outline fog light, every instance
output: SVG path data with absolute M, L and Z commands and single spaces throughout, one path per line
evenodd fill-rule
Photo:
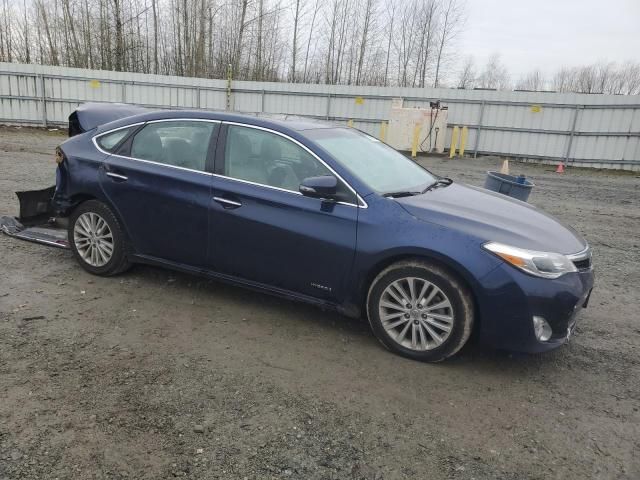
M 543 317 L 537 316 L 533 316 L 533 322 L 535 334 L 538 341 L 544 342 L 548 341 L 551 337 L 552 333 L 552 329 L 548 323 Z

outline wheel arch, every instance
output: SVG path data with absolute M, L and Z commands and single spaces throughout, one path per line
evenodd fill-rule
M 76 193 L 70 197 L 69 201 L 71 206 L 71 210 L 75 209 L 81 204 L 87 201 L 94 200 L 103 201 L 94 195 L 86 193 Z
M 398 252 L 381 259 L 368 269 L 360 286 L 358 304 L 360 311 L 366 315 L 368 297 L 373 283 L 376 278 L 381 272 L 395 263 L 411 261 L 422 262 L 427 262 L 435 264 L 442 268 L 452 275 L 466 287 L 467 287 L 471 295 L 473 301 L 474 315 L 474 324 L 471 338 L 475 337 L 480 328 L 481 321 L 478 294 L 479 286 L 471 274 L 464 266 L 447 256 L 430 251 L 424 251 L 422 252 Z
M 69 198 L 70 207 L 65 211 L 65 216 L 71 216 L 74 210 L 86 202 L 91 200 L 95 200 L 102 203 L 109 208 L 116 218 L 117 219 L 124 234 L 127 245 L 130 251 L 133 249 L 133 245 L 130 234 L 128 230 L 128 227 L 124 221 L 118 209 L 106 198 L 94 195 L 89 193 L 82 192 L 80 193 L 75 193 Z

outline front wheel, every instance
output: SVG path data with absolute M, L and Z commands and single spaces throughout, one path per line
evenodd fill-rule
M 68 234 L 70 246 L 77 260 L 84 269 L 93 274 L 104 276 L 109 276 L 122 272 L 130 267 L 126 253 L 125 236 L 117 218 L 108 206 L 96 200 L 89 200 L 78 206 L 69 219 Z
M 381 272 L 372 283 L 367 300 L 367 311 L 370 324 L 374 333 L 384 346 L 390 350 L 410 358 L 421 361 L 436 362 L 443 360 L 459 351 L 469 338 L 474 324 L 474 313 L 472 297 L 467 287 L 454 275 L 444 268 L 434 263 L 416 260 L 399 262 L 390 266 Z

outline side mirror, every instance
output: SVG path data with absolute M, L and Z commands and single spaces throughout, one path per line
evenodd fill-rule
M 336 196 L 337 188 L 337 178 L 331 175 L 326 175 L 324 176 L 309 177 L 303 180 L 299 187 L 299 190 L 303 195 L 316 198 L 321 198 L 330 199 Z

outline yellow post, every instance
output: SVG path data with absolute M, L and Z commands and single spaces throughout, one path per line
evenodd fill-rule
M 232 65 L 228 63 L 227 76 L 227 81 L 226 102 L 226 107 L 227 111 L 231 110 L 231 95 L 232 91 L 231 87 L 232 81 Z
M 413 134 L 412 147 L 411 158 L 415 158 L 417 154 L 417 149 L 419 140 L 420 132 L 421 127 L 420 124 L 416 124 L 414 128 Z
M 380 126 L 380 133 L 379 138 L 382 142 L 386 142 L 387 131 L 388 123 L 383 121 Z
M 465 148 L 468 136 L 468 128 L 467 126 L 463 126 L 461 130 L 459 156 L 462 157 L 464 156 Z
M 348 127 L 353 128 L 353 119 L 349 119 L 347 123 Z
M 456 152 L 459 134 L 459 127 L 455 125 L 452 132 L 450 149 L 449 158 L 453 158 L 455 156 Z

